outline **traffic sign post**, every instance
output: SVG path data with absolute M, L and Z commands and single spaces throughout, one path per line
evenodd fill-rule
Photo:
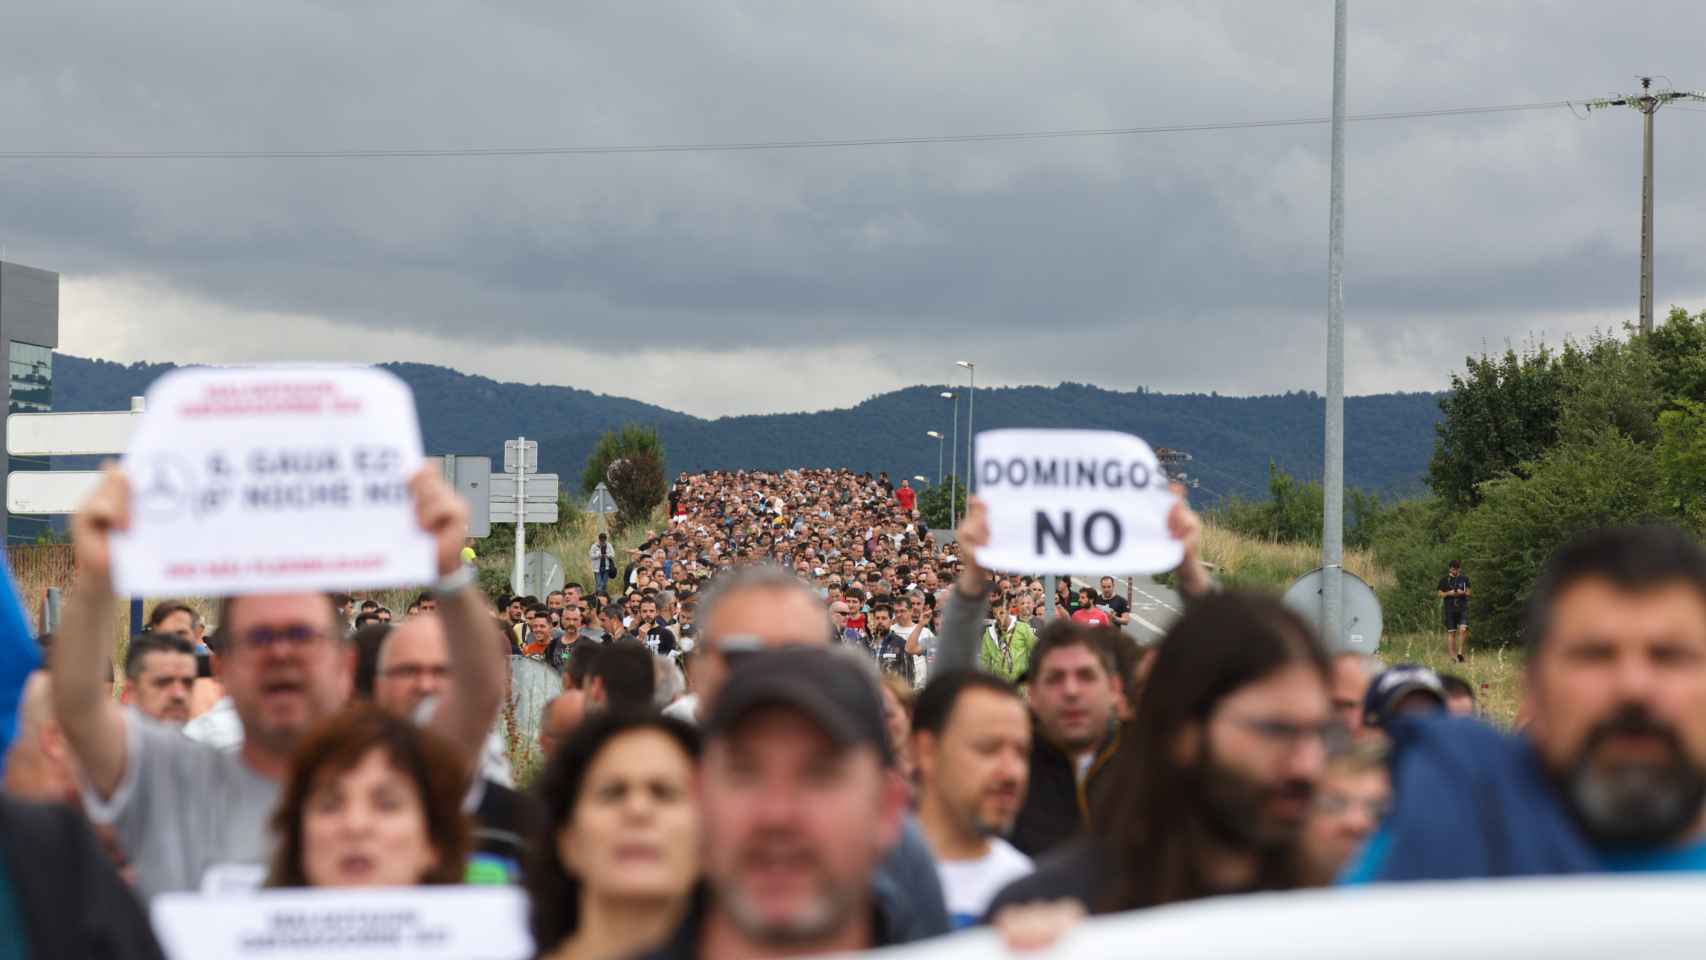
M 527 554 L 524 561 L 523 594 L 531 596 L 544 597 L 554 591 L 561 590 L 566 582 L 565 570 L 560 560 L 551 553 L 543 551 L 534 551 Z
M 541 582 L 538 577 L 529 580 L 528 568 L 529 556 L 547 556 L 527 554 L 525 540 L 526 523 L 556 523 L 558 518 L 559 475 L 537 473 L 538 443 L 520 437 L 504 443 L 504 473 L 489 477 L 488 515 L 490 522 L 506 522 L 516 524 L 515 552 L 511 586 L 515 596 L 529 595 L 527 588 L 530 582 Z
M 426 458 L 429 466 L 437 466 L 444 478 L 469 506 L 468 537 L 480 540 L 490 535 L 491 473 L 491 459 L 486 457 L 446 454 L 442 456 Z
M 605 532 L 605 517 L 618 511 L 613 497 L 604 483 L 600 482 L 596 487 L 587 504 L 587 512 L 595 514 L 598 518 L 600 532 Z

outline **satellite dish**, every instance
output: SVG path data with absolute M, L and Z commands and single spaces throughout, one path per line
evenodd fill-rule
M 1342 571 L 1343 590 L 1342 635 L 1336 638 L 1322 636 L 1331 654 L 1350 652 L 1373 655 L 1376 651 L 1382 636 L 1382 609 L 1375 592 L 1360 578 L 1348 571 Z M 1323 569 L 1318 568 L 1297 579 L 1284 593 L 1282 603 L 1305 619 L 1320 634 L 1321 628 L 1324 581 Z

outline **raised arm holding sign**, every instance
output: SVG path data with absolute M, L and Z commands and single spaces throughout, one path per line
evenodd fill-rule
M 84 773 L 84 802 L 93 821 L 113 825 L 145 895 L 212 883 L 247 887 L 258 881 L 270 848 L 266 822 L 293 747 L 313 724 L 343 706 L 351 692 L 354 654 L 327 593 L 312 592 L 306 564 L 270 565 L 280 545 L 255 541 L 256 527 L 231 519 L 225 545 L 214 544 L 191 512 L 142 514 L 153 508 L 125 471 L 109 464 L 104 479 L 71 522 L 79 579 L 66 607 L 53 665 L 54 710 Z M 235 578 L 243 583 L 222 601 L 218 625 L 226 639 L 218 670 L 245 731 L 241 750 L 226 754 L 119 708 L 102 690 L 117 608 L 113 585 L 118 543 L 127 533 L 126 560 L 138 580 L 173 571 L 154 550 L 188 558 L 215 548 L 256 561 L 236 568 L 195 567 L 195 582 Z M 337 502 L 296 503 L 299 526 L 322 537 L 297 536 L 287 548 L 298 558 L 365 555 L 377 558 L 374 570 L 438 578 L 439 612 L 451 644 L 449 686 L 431 723 L 453 744 L 470 772 L 502 696 L 503 669 L 489 640 L 490 627 L 459 556 L 467 521 L 464 505 L 437 473 L 423 469 L 404 481 L 401 506 L 409 534 L 388 540 L 392 520 L 339 528 L 322 514 L 352 515 Z M 335 423 L 373 382 L 371 370 L 293 371 L 221 371 L 223 395 L 254 396 L 244 383 L 278 389 L 294 376 L 312 384 L 315 395 L 340 398 L 318 408 Z M 223 408 L 235 418 L 224 429 L 247 445 L 302 450 L 324 442 L 326 423 L 315 426 L 304 402 L 285 414 L 264 405 L 245 414 L 235 402 Z M 337 437 L 350 448 L 383 446 L 399 435 L 419 436 L 411 402 L 402 408 L 408 419 L 377 418 Z M 351 571 L 324 567 L 325 588 L 351 585 Z M 182 410 L 151 402 L 148 417 L 171 418 Z M 191 547 L 174 541 L 174 524 L 182 524 Z

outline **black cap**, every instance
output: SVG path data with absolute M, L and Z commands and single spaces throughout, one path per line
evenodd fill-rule
M 704 727 L 707 740 L 723 737 L 756 709 L 777 705 L 799 710 L 815 721 L 839 747 L 849 747 L 867 743 L 877 750 L 885 767 L 893 762 L 880 695 L 873 681 L 853 662 L 829 648 L 797 646 L 758 651 L 737 658 Z
M 1364 722 L 1367 726 L 1384 729 L 1394 718 L 1396 708 L 1409 694 L 1419 692 L 1429 695 L 1443 710 L 1446 698 L 1443 683 L 1436 672 L 1424 666 L 1412 663 L 1397 665 L 1378 674 L 1370 684 L 1364 702 Z

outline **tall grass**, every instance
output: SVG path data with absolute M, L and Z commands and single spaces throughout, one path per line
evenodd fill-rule
M 1238 533 L 1211 522 L 1205 523 L 1202 536 L 1202 554 L 1205 561 L 1215 566 L 1217 576 L 1223 584 L 1253 589 L 1284 590 L 1298 577 L 1320 566 L 1321 548 L 1302 543 L 1268 541 Z M 1362 579 L 1378 592 L 1394 585 L 1397 580 L 1390 569 L 1380 563 L 1371 551 L 1360 549 L 1346 549 L 1344 560 L 1345 568 Z

